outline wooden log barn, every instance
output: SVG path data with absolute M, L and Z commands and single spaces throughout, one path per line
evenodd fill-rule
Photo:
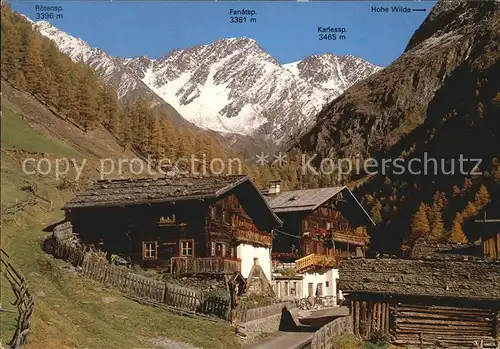
M 474 221 L 474 227 L 473 231 L 476 237 L 477 235 L 481 240 L 482 251 L 484 258 L 493 259 L 500 259 L 500 203 L 495 206 L 491 205 L 482 213 L 483 217 Z
M 254 264 L 265 263 L 266 254 L 261 251 L 267 251 L 267 258 L 270 259 L 270 249 L 272 245 L 272 230 L 281 224 L 280 219 L 275 215 L 258 189 L 248 176 L 215 176 L 211 177 L 181 177 L 111 180 L 96 181 L 86 190 L 76 196 L 64 206 L 66 217 L 73 224 L 73 232 L 77 234 L 84 244 L 93 244 L 110 253 L 122 256 L 144 267 L 164 267 L 176 274 L 232 274 L 250 270 Z
M 369 238 L 366 229 L 366 225 L 375 225 L 372 219 L 347 187 L 333 187 L 314 189 L 287 191 L 280 192 L 278 182 L 274 182 L 266 195 L 270 206 L 283 222 L 283 226 L 276 230 L 276 236 L 273 245 L 273 260 L 274 264 L 294 262 L 297 273 L 303 274 L 302 297 L 315 296 L 337 296 L 336 280 L 338 276 L 336 272 L 340 259 L 352 256 L 364 256 Z M 294 284 L 297 280 L 290 280 L 283 283 Z M 290 292 L 285 290 L 284 295 L 288 296 Z
M 378 331 L 389 333 L 393 344 L 407 347 L 428 348 L 498 348 L 500 336 L 500 261 L 468 260 L 465 256 L 463 261 L 443 259 L 395 259 L 385 258 L 373 259 L 355 258 L 342 261 L 340 268 L 340 286 L 348 295 L 355 334 L 368 339 Z

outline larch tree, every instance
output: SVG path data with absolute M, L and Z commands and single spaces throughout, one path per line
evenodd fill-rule
M 457 213 L 453 221 L 452 226 L 450 237 L 450 240 L 455 243 L 467 243 L 468 241 L 462 227 L 464 219 L 460 213 Z
M 108 130 L 114 134 L 118 134 L 119 126 L 120 128 L 119 111 L 116 91 L 109 86 L 108 85 L 104 85 L 101 91 L 100 102 L 102 110 L 103 118 L 103 122 L 105 126 Z
M 378 223 L 382 222 L 383 217 L 382 216 L 382 205 L 380 201 L 376 199 L 370 211 L 371 216 L 373 220 L 376 224 L 380 224 Z
M 18 72 L 19 72 L 21 64 L 21 37 L 17 27 L 9 21 L 7 22 L 2 22 L 2 33 L 1 50 L 2 72 L 8 80 L 15 80 Z M 6 17 L 2 11 L 2 21 L 4 21 Z
M 414 215 L 412 220 L 411 229 L 411 240 L 415 242 L 418 238 L 423 237 L 427 240 L 430 232 L 430 226 L 427 214 L 430 208 L 425 204 L 421 203 L 417 211 Z
M 162 143 L 162 139 L 163 139 L 161 126 L 160 121 L 158 117 L 154 117 L 151 128 L 150 135 L 150 148 L 149 152 L 154 159 L 158 161 L 162 156 L 163 152 Z
M 78 70 L 76 73 L 77 83 L 74 103 L 74 107 L 76 110 L 75 116 L 77 121 L 83 126 L 85 131 L 95 128 L 102 118 L 99 108 L 100 85 L 94 72 L 86 66 L 80 65 Z
M 24 69 L 28 92 L 35 95 L 40 95 L 42 90 L 45 83 L 44 78 L 44 74 L 41 73 L 46 71 L 45 70 L 42 57 L 43 44 L 42 39 L 37 33 L 33 33 L 30 37 L 27 49 L 26 63 L 25 64 Z
M 166 116 L 162 116 L 160 120 L 161 127 L 162 131 L 162 147 L 164 151 L 164 156 L 168 158 L 169 160 L 174 161 L 176 157 L 176 149 L 178 148 L 177 137 L 174 126 L 171 122 Z
M 465 219 L 473 217 L 479 213 L 479 211 L 475 204 L 469 201 L 463 212 L 462 213 L 462 217 Z
M 481 185 L 478 191 L 475 196 L 475 200 L 474 202 L 476 207 L 480 210 L 487 206 L 489 204 L 490 200 L 490 195 L 486 187 L 482 184 Z

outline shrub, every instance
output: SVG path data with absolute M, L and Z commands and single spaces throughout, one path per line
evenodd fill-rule
M 363 342 L 357 337 L 353 334 L 341 334 L 343 335 L 338 335 L 332 338 L 332 349 L 363 349 Z
M 390 338 L 388 333 L 383 331 L 378 330 L 374 330 L 376 331 L 373 331 L 368 342 L 374 345 L 374 346 L 369 347 L 370 349 L 385 348 L 387 347 L 390 341 Z

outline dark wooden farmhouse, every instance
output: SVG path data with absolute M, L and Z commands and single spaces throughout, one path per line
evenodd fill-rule
M 269 261 L 258 259 L 270 259 L 270 249 L 272 245 L 272 230 L 282 223 L 269 207 L 265 199 L 250 178 L 246 176 L 217 176 L 213 177 L 177 177 L 154 179 L 103 180 L 95 182 L 86 190 L 74 197 L 64 208 L 68 220 L 72 222 L 73 230 L 85 244 L 93 244 L 110 253 L 122 256 L 144 267 L 164 267 L 178 274 L 208 273 L 212 274 L 242 272 L 244 278 L 254 264 L 270 264 Z M 268 251 L 266 256 L 262 251 Z
M 335 187 L 281 192 L 276 189 L 276 185 L 271 188 L 267 197 L 270 206 L 283 222 L 283 226 L 277 232 L 273 247 L 273 259 L 285 262 L 295 261 L 298 271 L 303 272 L 317 268 L 332 267 L 337 267 L 340 259 L 351 256 L 364 256 L 368 238 L 366 225 L 374 225 L 373 221 L 351 192 L 347 187 Z
M 355 333 L 365 338 L 369 338 L 378 331 L 389 333 L 394 344 L 411 347 L 426 348 L 498 348 L 500 331 L 500 261 L 472 261 L 463 256 L 463 260 L 435 259 L 431 258 L 423 260 L 411 259 L 373 259 L 355 258 L 342 261 L 340 268 L 340 287 L 348 294 Z

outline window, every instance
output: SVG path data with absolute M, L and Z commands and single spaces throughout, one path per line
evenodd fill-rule
M 223 243 L 217 242 L 215 245 L 215 255 L 219 257 L 221 257 L 225 256 L 225 244 Z
M 306 241 L 305 244 L 305 254 L 308 255 L 312 253 L 312 248 L 311 243 L 310 241 Z
M 212 206 L 210 209 L 210 216 L 213 221 L 216 217 L 216 210 L 215 206 Z
M 192 239 L 186 239 L 184 240 L 180 240 L 180 256 L 193 257 L 194 255 L 194 240 Z
M 329 281 L 326 281 L 325 283 L 325 287 L 329 287 Z
M 314 287 L 313 283 L 308 283 L 308 295 L 311 296 L 313 295 L 313 285 Z
M 143 251 L 143 259 L 157 259 L 158 245 L 156 241 L 145 241 L 144 240 L 142 249 Z
M 284 296 L 289 296 L 289 283 L 286 281 L 285 280 L 284 287 Z
M 222 213 L 222 222 L 228 224 L 229 224 L 229 215 L 227 211 L 223 210 Z
M 223 242 L 218 242 L 212 241 L 210 244 L 210 256 L 214 257 L 215 256 L 220 257 L 224 257 L 228 255 L 228 253 L 227 244 Z M 232 253 L 232 249 L 228 252 Z
M 175 214 L 172 213 L 170 216 L 161 216 L 158 222 L 159 225 L 170 225 L 175 224 L 176 220 Z

